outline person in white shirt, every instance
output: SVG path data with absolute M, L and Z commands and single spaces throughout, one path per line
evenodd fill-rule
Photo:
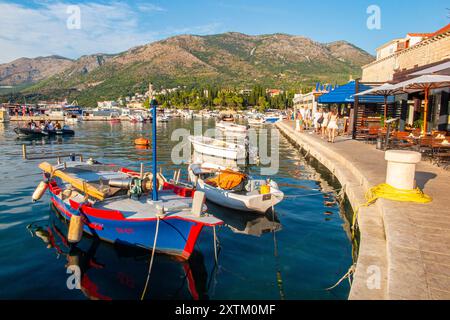
M 330 118 L 330 114 L 328 110 L 325 110 L 323 113 L 323 115 L 324 119 L 321 127 L 322 131 L 322 139 L 326 139 L 324 138 L 327 137 L 328 133 L 328 129 L 327 129 Z
M 314 127 L 317 134 L 321 133 L 320 132 L 321 124 L 320 125 L 319 120 L 322 116 L 323 112 L 322 108 L 319 109 L 318 108 L 314 114 L 313 121 L 313 123 Z

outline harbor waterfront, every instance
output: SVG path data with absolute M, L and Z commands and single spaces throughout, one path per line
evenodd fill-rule
M 201 233 L 194 253 L 188 263 L 163 255 L 156 255 L 150 281 L 147 299 L 327 299 L 348 299 L 350 285 L 347 280 L 330 290 L 354 263 L 350 227 L 351 211 L 345 201 L 339 200 L 341 186 L 332 174 L 323 166 L 293 148 L 288 140 L 280 137 L 280 168 L 278 174 L 271 178 L 278 183 L 286 198 L 275 208 L 275 216 L 231 211 L 208 202 L 209 211 L 226 224 L 216 230 L 220 244 L 217 268 L 214 262 L 213 231 L 206 229 Z M 15 136 L 13 123 L 0 124 L 0 141 L 2 148 L 0 158 L 2 181 L 9 181 L 0 185 L 0 230 L 2 237 L 0 280 L 0 299 L 139 299 L 145 283 L 151 252 L 99 242 L 85 235 L 75 250 L 69 250 L 66 237 L 67 227 L 48 204 L 48 194 L 39 202 L 31 204 L 33 189 L 43 178 L 36 161 L 23 161 L 21 156 L 22 144 L 26 144 L 29 153 L 56 152 L 81 153 L 103 163 L 112 163 L 139 171 L 139 163 L 144 163 L 149 172 L 152 154 L 146 146 L 135 146 L 133 141 L 141 136 L 151 139 L 151 124 L 139 123 L 81 122 L 73 126 L 76 132 L 75 136 L 42 137 L 37 139 L 20 139 Z M 194 120 L 178 118 L 158 125 L 158 163 L 165 173 L 181 168 L 183 180 L 187 178 L 187 164 L 175 166 L 171 160 L 171 150 L 180 141 L 171 141 L 172 132 L 180 127 L 193 130 Z M 79 265 L 82 275 L 80 290 L 70 287 L 70 269 Z M 260 168 L 254 164 L 247 169 L 252 176 L 259 177 Z M 204 120 L 204 130 L 215 126 L 215 119 Z
M 422 160 L 418 165 L 415 177 L 418 187 L 434 199 L 431 203 L 421 204 L 380 199 L 374 204 L 368 207 L 360 207 L 367 202 L 365 195 L 370 188 L 385 182 L 386 174 L 385 152 L 376 150 L 374 146 L 343 137 L 338 138 L 335 144 L 329 144 L 314 135 L 295 131 L 295 121 L 285 121 L 276 124 L 282 133 L 293 143 L 316 159 L 331 171 L 341 183 L 350 202 L 355 211 L 359 208 L 360 244 L 354 279 L 349 298 L 357 300 L 375 300 L 386 299 L 397 300 L 450 299 L 450 258 L 449 254 L 450 244 L 450 225 L 448 221 L 448 204 L 447 204 L 449 172 Z M 378 285 L 376 279 L 375 275 L 379 277 Z

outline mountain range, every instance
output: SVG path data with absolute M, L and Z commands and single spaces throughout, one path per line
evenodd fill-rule
M 215 85 L 223 87 L 250 88 L 256 84 L 274 88 L 295 89 L 314 85 L 317 81 L 332 83 L 341 83 L 361 74 L 361 66 L 373 61 L 374 57 L 363 50 L 345 41 L 322 43 L 316 42 L 306 37 L 278 34 L 252 36 L 234 32 L 204 36 L 182 35 L 136 47 L 115 55 L 95 54 L 86 56 L 73 60 L 58 56 L 40 57 L 34 59 L 22 58 L 6 64 L 0 64 L 0 86 L 20 86 L 20 95 L 35 96 L 42 98 L 58 98 L 65 97 L 76 98 L 82 103 L 93 105 L 98 100 L 112 99 L 133 93 L 145 91 L 150 80 L 158 87 L 199 86 Z

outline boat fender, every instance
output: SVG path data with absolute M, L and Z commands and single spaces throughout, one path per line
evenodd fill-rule
M 205 193 L 200 191 L 196 191 L 194 194 L 191 213 L 195 216 L 197 217 L 201 217 L 203 212 L 203 206 L 205 202 L 206 198 L 206 197 Z
M 33 203 L 41 199 L 48 187 L 48 185 L 47 183 L 42 181 L 43 182 L 40 182 L 38 186 L 34 192 L 32 196 L 32 201 Z
M 79 214 L 77 215 L 73 214 L 70 220 L 68 234 L 67 238 L 70 243 L 76 243 L 80 242 L 82 237 L 83 231 L 83 220 L 81 215 Z

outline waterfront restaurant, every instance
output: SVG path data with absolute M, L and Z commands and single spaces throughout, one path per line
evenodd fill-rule
M 369 96 L 355 97 L 356 93 L 372 89 L 372 85 L 361 83 L 357 80 L 350 80 L 347 84 L 340 86 L 318 98 L 318 102 L 322 107 L 330 109 L 335 108 L 338 110 L 338 114 L 344 119 L 344 128 L 345 133 L 350 134 L 355 138 L 359 138 L 359 135 L 364 135 L 367 128 L 376 127 L 380 127 L 384 121 L 384 97 L 378 96 Z M 389 96 L 387 100 L 388 110 L 388 118 L 396 112 L 394 105 L 394 98 Z
M 425 114 L 427 123 L 426 128 L 428 133 L 435 131 L 447 132 L 450 131 L 450 86 L 445 86 L 440 88 L 432 89 L 426 94 L 424 90 L 413 90 L 409 93 L 395 96 L 396 105 L 400 106 L 400 120 L 399 131 L 407 131 L 415 129 L 422 129 L 424 126 L 424 118 Z M 401 85 L 401 84 L 424 75 L 450 76 L 450 59 L 447 60 L 441 63 L 411 69 L 394 75 L 394 85 Z

